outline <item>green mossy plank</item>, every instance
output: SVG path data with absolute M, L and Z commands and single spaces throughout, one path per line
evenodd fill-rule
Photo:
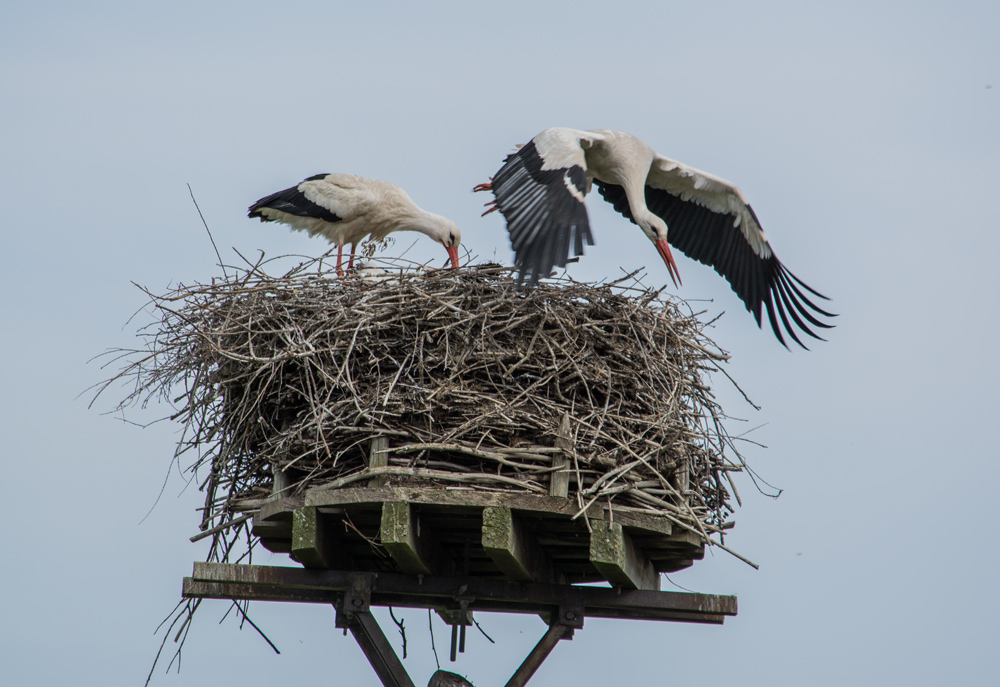
M 329 568 L 329 553 L 325 537 L 325 527 L 323 518 L 316 507 L 304 507 L 295 510 L 292 515 L 292 531 L 290 557 L 308 568 Z
M 382 504 L 382 513 L 380 531 L 380 542 L 397 564 L 402 572 L 417 574 L 429 574 L 433 571 L 429 544 L 420 529 L 416 514 L 410 503 L 404 502 L 387 502 Z
M 592 528 L 590 544 L 590 561 L 612 585 L 633 589 L 659 590 L 659 576 L 652 564 L 635 544 L 619 523 L 609 524 L 602 519 L 592 519 L 590 523 Z
M 514 517 L 512 509 L 505 507 L 485 507 L 482 513 L 482 546 L 493 562 L 509 580 L 527 581 L 535 579 L 532 571 L 533 565 L 533 554 L 523 529 Z

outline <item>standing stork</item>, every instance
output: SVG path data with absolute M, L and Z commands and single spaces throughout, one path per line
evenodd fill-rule
M 296 185 L 260 199 L 249 208 L 248 218 L 279 222 L 312 235 L 321 235 L 337 247 L 337 272 L 341 273 L 343 245 L 350 243 L 351 247 L 348 269 L 352 268 L 357 244 L 369 235 L 379 241 L 394 231 L 419 231 L 446 247 L 453 269 L 459 266 L 457 248 L 461 241 L 461 234 L 454 222 L 442 216 L 424 211 L 399 187 L 387 182 L 349 174 L 320 174 L 308 178 Z
M 830 329 L 813 314 L 835 317 L 812 303 L 799 287 L 820 298 L 829 300 L 790 273 L 773 253 L 758 220 L 739 188 L 727 181 L 656 154 L 646 143 L 627 133 L 609 130 L 585 131 L 553 127 L 542 132 L 507 158 L 490 183 L 476 185 L 475 191 L 492 191 L 495 197 L 485 215 L 497 208 L 505 216 L 521 284 L 527 278 L 532 285 L 556 267 L 566 266 L 571 245 L 576 256 L 582 255 L 584 243 L 594 245 L 584 200 L 593 181 L 613 208 L 637 225 L 655 245 L 676 287 L 681 279 L 669 245 L 715 270 L 728 281 L 761 327 L 762 303 L 776 337 L 787 348 L 778 319 L 790 338 L 804 348 L 795 331 L 795 327 L 822 341 L 806 324 Z

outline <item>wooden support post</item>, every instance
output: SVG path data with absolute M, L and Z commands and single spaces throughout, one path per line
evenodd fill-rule
M 292 535 L 290 557 L 308 568 L 329 568 L 331 562 L 330 547 L 326 535 L 323 518 L 316 507 L 304 507 L 294 510 L 292 520 Z
M 559 469 L 551 473 L 550 480 L 549 495 L 557 497 L 567 497 L 570 474 L 570 458 L 569 454 L 574 449 L 570 427 L 570 417 L 568 413 L 564 413 L 559 425 L 555 442 L 555 447 L 563 449 L 564 453 L 554 453 L 552 457 L 552 466 Z
M 269 498 L 273 500 L 277 500 L 290 495 L 291 480 L 285 471 L 278 468 L 276 464 L 272 463 L 271 468 L 273 477 L 272 488 L 272 494 Z
M 369 470 L 388 466 L 388 455 L 387 450 L 389 447 L 388 437 L 384 436 L 376 436 L 371 439 L 369 449 Z M 383 475 L 371 478 L 368 483 L 369 487 L 376 488 L 385 486 L 388 482 L 388 478 Z
M 379 626 L 377 621 L 369 610 L 353 611 L 337 606 L 337 627 L 350 630 L 384 687 L 414 687 L 414 684 Z
M 506 687 L 523 687 L 534 674 L 551 652 L 559 641 L 563 639 L 572 639 L 574 630 L 561 624 L 552 624 L 545 634 L 506 684 Z
M 435 565 L 436 555 L 428 533 L 421 531 L 419 518 L 409 502 L 385 502 L 382 506 L 380 533 L 380 542 L 397 564 L 402 572 L 414 574 L 431 574 Z
M 550 561 L 535 541 L 534 537 L 524 526 L 509 507 L 490 506 L 483 509 L 482 522 L 482 545 L 485 551 L 507 579 L 519 581 L 560 582 Z
M 533 580 L 533 554 L 522 527 L 515 519 L 511 508 L 503 507 L 485 507 L 482 514 L 482 546 L 492 560 L 508 579 L 523 581 Z
M 672 498 L 679 506 L 683 507 L 687 500 L 687 493 L 690 487 L 690 467 L 689 460 L 687 456 L 680 457 L 680 462 L 675 471 L 671 481 L 673 485 L 681 495 Z
M 660 590 L 660 579 L 652 564 L 618 523 L 608 524 L 604 519 L 591 519 L 592 530 L 590 544 L 590 561 L 607 580 L 613 585 L 631 589 Z

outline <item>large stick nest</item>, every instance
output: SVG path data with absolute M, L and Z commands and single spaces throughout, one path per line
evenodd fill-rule
M 731 526 L 730 473 L 743 465 L 720 421 L 723 414 L 710 393 L 705 374 L 726 357 L 704 336 L 702 323 L 672 302 L 626 278 L 614 284 L 585 284 L 564 279 L 519 289 L 509 269 L 491 264 L 429 273 L 399 267 L 378 275 L 336 277 L 322 271 L 322 260 L 308 262 L 277 278 L 253 265 L 206 284 L 178 287 L 163 296 L 150 295 L 159 320 L 143 330 L 148 349 L 125 352 L 126 367 L 114 379 L 129 378 L 134 384 L 122 407 L 160 396 L 175 404 L 184 430 L 176 453 L 193 473 L 209 468 L 201 486 L 207 494 L 201 528 L 215 535 L 210 559 L 227 560 L 235 535 L 225 527 L 271 495 L 275 469 L 292 477 L 292 490 L 343 485 L 369 477 L 368 442 L 380 433 L 390 438 L 390 460 L 382 472 L 391 483 L 425 483 L 548 494 L 557 429 L 564 414 L 570 416 L 571 496 L 583 507 L 595 500 L 659 512 L 708 539 Z

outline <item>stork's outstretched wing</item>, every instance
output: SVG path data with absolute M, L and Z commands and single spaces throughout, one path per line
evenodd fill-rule
M 760 326 L 762 322 L 762 305 L 777 339 L 787 346 L 782 331 L 805 349 L 796 332 L 796 328 L 814 338 L 822 340 L 809 326 L 828 328 L 832 326 L 819 320 L 816 316 L 835 317 L 813 303 L 803 290 L 825 300 L 824 296 L 805 284 L 786 269 L 773 253 L 755 214 L 738 187 L 722 179 L 663 157 L 657 157 L 647 178 L 645 198 L 648 209 L 663 219 L 668 227 L 667 239 L 671 245 L 689 257 L 712 267 L 727 280 Z M 599 192 L 620 213 L 631 220 L 632 215 L 622 187 L 597 181 Z
M 493 179 L 491 184 L 497 207 L 506 219 L 520 282 L 526 279 L 532 284 L 551 273 L 553 267 L 565 267 L 571 246 L 576 256 L 583 255 L 584 245 L 594 245 L 584 200 L 588 187 L 584 150 L 585 140 L 570 129 L 551 129 L 541 133 L 508 157 Z

